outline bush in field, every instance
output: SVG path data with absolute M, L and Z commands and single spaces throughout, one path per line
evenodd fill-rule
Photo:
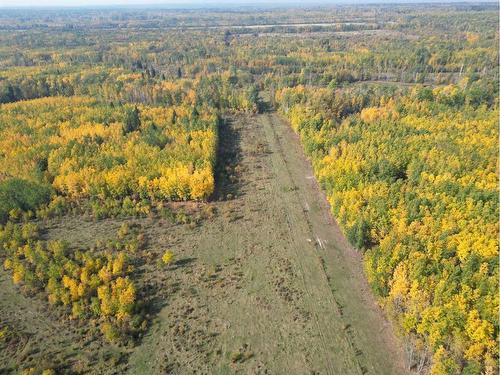
M 170 250 L 166 250 L 162 257 L 162 261 L 164 265 L 168 265 L 172 262 L 174 258 L 174 254 Z

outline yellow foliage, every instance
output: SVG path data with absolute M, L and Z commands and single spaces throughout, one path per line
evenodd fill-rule
M 40 157 L 48 160 L 48 174 L 54 178 L 52 184 L 56 190 L 74 199 L 91 196 L 123 198 L 134 193 L 147 193 L 150 197 L 171 200 L 205 200 L 213 192 L 213 172 L 217 141 L 217 116 L 208 109 L 201 111 L 197 118 L 193 118 L 189 104 L 166 107 L 138 106 L 142 132 L 123 133 L 121 123 L 115 120 L 125 117 L 123 106 L 112 109 L 94 100 L 80 97 L 67 98 L 59 97 L 38 99 L 3 105 L 0 117 L 0 125 L 4 136 L 0 140 L 0 146 L 3 150 L 0 172 L 10 176 L 34 178 L 37 165 L 34 161 L 20 164 L 33 149 L 44 150 Z M 179 83 L 164 83 L 162 90 L 183 90 Z M 94 121 L 97 118 L 109 118 L 109 124 Z M 197 122 L 192 128 L 188 123 Z M 46 133 L 53 134 L 47 138 Z
M 335 108 L 337 96 L 311 88 L 304 96 L 296 89 L 284 89 L 277 92 L 276 97 L 281 111 L 289 118 L 292 128 L 297 131 L 313 161 L 314 172 L 325 190 L 333 212 L 353 245 L 365 248 L 365 266 L 368 279 L 389 311 L 405 332 L 421 342 L 422 349 L 434 354 L 431 374 L 459 374 L 467 361 L 478 363 L 483 372 L 497 368 L 498 351 L 495 345 L 499 336 L 494 327 L 498 314 L 498 257 L 499 253 L 498 194 L 498 106 L 472 108 L 464 105 L 464 88 L 473 83 L 468 81 L 461 87 L 454 85 L 436 87 L 431 91 L 420 87 L 396 100 L 378 97 L 380 105 L 363 109 L 333 127 L 327 118 L 338 113 Z M 347 106 L 350 110 L 358 102 L 354 96 Z
M 163 264 L 164 263 L 166 265 L 170 264 L 173 260 L 174 258 L 174 254 L 170 250 L 166 250 L 162 257 Z

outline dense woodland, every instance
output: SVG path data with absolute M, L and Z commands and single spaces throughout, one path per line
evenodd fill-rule
M 435 374 L 495 374 L 498 370 L 498 57 L 498 15 L 495 5 L 428 6 L 348 6 L 302 10 L 173 11 L 164 9 L 1 11 L 0 24 L 0 255 L 14 282 L 28 291 L 45 294 L 50 305 L 63 307 L 74 320 L 99 317 L 103 336 L 110 341 L 145 330 L 147 326 L 132 274 L 134 254 L 142 239 L 125 227 L 114 242 L 72 253 L 63 241 L 43 241 L 38 226 L 48 217 L 87 212 L 96 218 L 147 214 L 161 210 L 165 201 L 209 201 L 214 191 L 219 131 L 228 113 L 278 110 L 297 132 L 334 213 L 351 244 L 364 253 L 366 273 L 373 290 L 405 340 L 409 365 L 415 372 Z
M 380 104 L 369 106 L 337 123 L 312 101 L 306 98 L 317 97 L 324 102 L 332 95 L 331 91 L 311 93 L 302 86 L 278 92 L 277 100 L 287 105 L 294 103 L 287 113 L 294 128 L 301 136 L 306 152 L 311 156 L 319 182 L 326 191 L 334 213 L 352 244 L 365 251 L 366 271 L 374 290 L 381 298 L 388 311 L 396 318 L 405 334 L 413 338 L 419 356 L 434 353 L 432 373 L 440 374 L 461 372 L 461 358 L 468 360 L 463 372 L 480 370 L 479 362 L 491 369 L 495 368 L 498 301 L 498 248 L 497 161 L 498 109 L 485 104 L 471 105 L 467 89 L 451 85 L 440 88 L 416 88 L 409 93 L 395 99 L 382 96 L 376 99 Z M 424 363 L 426 358 L 415 359 Z

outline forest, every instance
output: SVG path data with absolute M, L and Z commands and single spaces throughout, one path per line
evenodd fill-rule
M 244 147 L 228 155 L 227 145 L 241 140 L 230 131 L 241 118 L 258 124 L 260 116 L 277 113 L 296 135 L 322 192 L 343 235 L 362 258 L 362 269 L 376 302 L 391 322 L 408 374 L 496 374 L 499 369 L 499 206 L 498 202 L 499 72 L 499 22 L 495 3 L 433 5 L 341 5 L 335 7 L 187 10 L 161 8 L 1 10 L 0 19 L 0 258 L 7 282 L 25 298 L 38 302 L 73 329 L 71 335 L 90 336 L 105 349 L 92 349 L 86 360 L 63 355 L 47 358 L 61 350 L 38 342 L 25 349 L 29 336 L 10 312 L 7 300 L 0 302 L 0 373 L 40 374 L 93 373 L 125 373 L 131 365 L 132 352 L 149 336 L 159 315 L 154 306 L 156 299 L 168 300 L 171 291 L 160 291 L 171 277 L 183 278 L 182 266 L 201 256 L 178 258 L 193 236 L 210 238 L 212 221 L 225 220 L 239 205 L 245 218 L 245 195 L 225 191 L 251 173 L 243 164 Z M 227 373 L 259 373 L 244 365 L 258 359 L 241 350 L 230 357 Z M 91 234 L 68 235 L 67 222 L 82 228 L 90 222 L 95 233 L 106 232 L 104 238 Z M 193 373 L 201 369 L 183 367 L 181 362 L 163 369 L 168 373 Z M 261 141 L 248 155 L 271 153 Z M 156 236 L 165 236 L 168 247 L 155 246 Z M 371 371 L 361 363 L 361 373 L 391 373 Z M 234 210 L 224 214 L 225 201 Z M 187 233 L 171 239 L 180 228 Z M 335 373 L 328 369 L 310 373 Z M 215 356 L 214 364 L 225 360 Z

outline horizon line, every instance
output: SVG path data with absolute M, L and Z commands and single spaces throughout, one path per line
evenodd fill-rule
M 52 4 L 40 5 L 32 4 L 10 5 L 0 3 L 0 8 L 5 9 L 20 9 L 24 10 L 29 9 L 45 9 L 49 10 L 58 9 L 128 9 L 132 8 L 149 9 L 156 9 L 160 8 L 169 9 L 198 9 L 202 8 L 223 9 L 246 8 L 256 7 L 265 8 L 292 7 L 306 8 L 307 7 L 329 6 L 342 5 L 355 5 L 359 6 L 368 5 L 416 5 L 435 4 L 433 5 L 464 4 L 470 5 L 473 4 L 487 4 L 498 3 L 498 0 L 422 0 L 418 1 L 410 0 L 363 0 L 359 1 L 347 0 L 317 0 L 306 4 L 302 1 L 296 0 L 275 0 L 272 5 L 267 1 L 263 0 L 243 1 L 240 3 L 236 3 L 229 1 L 208 1 L 192 0 L 187 2 L 183 2 L 133 3 L 114 2 L 106 4 Z

